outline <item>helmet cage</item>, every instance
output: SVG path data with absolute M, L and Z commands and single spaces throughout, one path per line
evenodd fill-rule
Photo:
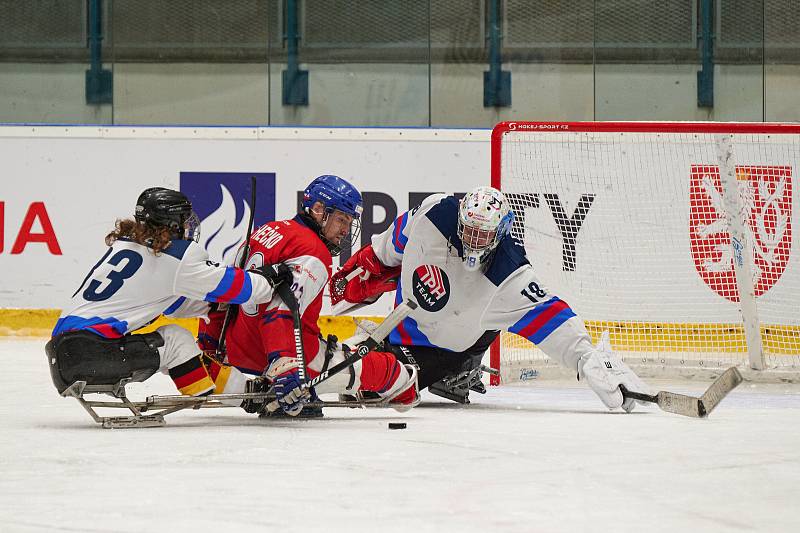
M 309 212 L 318 201 L 323 205 L 325 213 L 321 222 L 319 233 L 332 255 L 337 256 L 343 248 L 349 247 L 357 240 L 360 233 L 360 217 L 363 209 L 361 194 L 347 181 L 335 175 L 323 175 L 314 179 L 304 191 L 302 204 L 304 211 Z M 342 237 L 338 245 L 324 237 L 322 230 L 336 211 L 352 217 L 350 232 Z
M 320 225 L 320 236 L 325 242 L 333 256 L 339 255 L 342 249 L 352 247 L 353 242 L 357 242 L 361 229 L 360 218 L 353 217 L 349 214 L 336 208 L 330 208 L 325 206 L 325 214 Z M 330 219 L 337 212 L 342 213 L 343 215 L 352 217 L 350 225 L 350 231 L 341 238 L 338 245 L 330 241 L 324 236 L 323 231 Z
M 191 240 L 199 244 L 201 233 L 201 223 L 197 214 L 193 210 L 184 223 L 184 231 L 183 238 L 186 240 Z
M 481 251 L 487 248 L 494 248 L 497 244 L 497 229 L 489 230 L 483 229 L 476 227 L 467 225 L 459 221 L 459 232 L 461 237 L 462 245 L 466 248 L 472 251 Z
M 487 263 L 502 239 L 510 233 L 514 216 L 501 192 L 490 187 L 479 187 L 466 195 L 460 202 L 458 214 L 457 233 L 462 245 L 463 251 L 462 258 L 466 269 L 472 271 L 477 270 L 482 265 Z

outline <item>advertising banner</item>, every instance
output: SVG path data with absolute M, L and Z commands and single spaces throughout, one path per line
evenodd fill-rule
M 257 183 L 256 224 L 294 216 L 302 190 L 316 176 L 333 173 L 350 181 L 363 192 L 364 210 L 359 247 L 390 226 L 397 216 L 435 192 L 462 193 L 477 185 L 489 183 L 489 130 L 348 129 L 326 128 L 195 128 L 41 127 L 19 126 L 0 128 L 0 157 L 4 164 L 0 197 L 0 308 L 61 309 L 105 250 L 104 238 L 119 218 L 132 217 L 137 196 L 147 187 L 160 186 L 179 189 L 189 196 L 201 221 L 201 241 L 214 261 L 228 260 L 243 239 L 250 213 L 250 182 L 254 175 Z M 384 314 L 391 309 L 391 299 L 385 297 L 359 314 Z M 344 249 L 340 261 L 346 260 L 352 252 Z

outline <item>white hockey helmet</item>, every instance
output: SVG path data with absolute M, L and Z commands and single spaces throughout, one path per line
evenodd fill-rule
M 502 239 L 510 232 L 514 216 L 503 193 L 493 187 L 482 186 L 474 189 L 465 195 L 460 202 L 458 216 L 458 236 L 461 241 L 463 249 L 462 259 L 465 267 L 468 271 L 476 271 L 490 259 L 492 253 Z

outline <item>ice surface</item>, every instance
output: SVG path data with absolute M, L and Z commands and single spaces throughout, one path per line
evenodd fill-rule
M 75 400 L 58 397 L 50 381 L 41 339 L 0 341 L 0 356 L 6 376 L 0 407 L 0 530 L 4 532 L 181 532 L 216 531 L 401 532 L 606 531 L 635 533 L 718 531 L 800 532 L 797 494 L 800 489 L 800 386 L 741 384 L 706 421 L 659 412 L 657 407 L 638 408 L 634 414 L 609 413 L 583 384 L 541 381 L 524 386 L 494 388 L 465 408 L 428 395 L 420 407 L 402 415 L 389 410 L 327 409 L 323 420 L 266 422 L 235 408 L 187 411 L 167 416 L 167 427 L 106 431 L 93 422 Z M 128 393 L 136 400 L 150 394 L 174 394 L 168 379 L 159 375 Z M 658 388 L 698 394 L 708 384 L 654 384 Z M 388 430 L 388 421 L 407 421 L 406 430 Z

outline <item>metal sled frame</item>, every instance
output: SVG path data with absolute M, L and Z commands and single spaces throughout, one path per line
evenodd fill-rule
M 89 385 L 84 381 L 76 381 L 60 394 L 64 397 L 74 397 L 96 422 L 100 423 L 105 428 L 149 427 L 165 425 L 162 412 L 149 415 L 143 415 L 137 406 L 126 397 L 125 386 L 130 380 L 124 379 L 113 385 Z M 107 417 L 101 416 L 94 410 L 99 407 L 127 408 L 133 416 Z M 119 400 L 115 402 L 88 400 L 84 398 L 85 393 L 107 394 Z
M 85 381 L 77 381 L 63 391 L 62 396 L 75 398 L 96 422 L 108 429 L 157 427 L 166 425 L 164 417 L 169 414 L 188 409 L 234 407 L 221 402 L 225 400 L 263 400 L 267 402 L 274 399 L 274 395 L 269 393 L 220 394 L 201 397 L 195 397 L 180 395 L 148 396 L 144 402 L 134 402 L 127 397 L 125 387 L 131 379 L 124 379 L 113 385 L 87 385 Z M 385 408 L 389 406 L 384 402 L 368 400 L 356 400 L 352 401 L 324 401 L 312 402 L 308 405 L 315 407 L 338 407 L 359 408 L 374 407 Z M 127 409 L 132 415 L 124 416 L 104 417 L 97 414 L 96 408 L 108 408 Z M 84 394 L 105 394 L 117 399 L 118 401 L 87 400 Z
M 113 385 L 89 385 L 84 381 L 76 381 L 61 393 L 62 397 L 74 397 L 97 423 L 108 429 L 117 428 L 150 427 L 156 427 L 165 425 L 164 415 L 193 406 L 188 404 L 180 406 L 166 406 L 160 411 L 149 414 L 141 413 L 149 408 L 140 402 L 132 402 L 127 398 L 125 387 L 131 380 L 126 378 Z M 98 414 L 94 408 L 119 408 L 128 409 L 132 414 L 128 416 L 105 417 Z M 120 401 L 110 401 L 88 400 L 83 396 L 87 394 L 106 394 Z
M 473 369 L 443 379 L 430 385 L 427 390 L 433 394 L 464 405 L 470 404 L 469 396 L 469 392 L 472 391 L 482 394 L 486 394 L 486 389 L 482 382 L 482 374 L 485 372 L 492 376 L 499 376 L 500 372 L 496 369 L 481 365 Z

